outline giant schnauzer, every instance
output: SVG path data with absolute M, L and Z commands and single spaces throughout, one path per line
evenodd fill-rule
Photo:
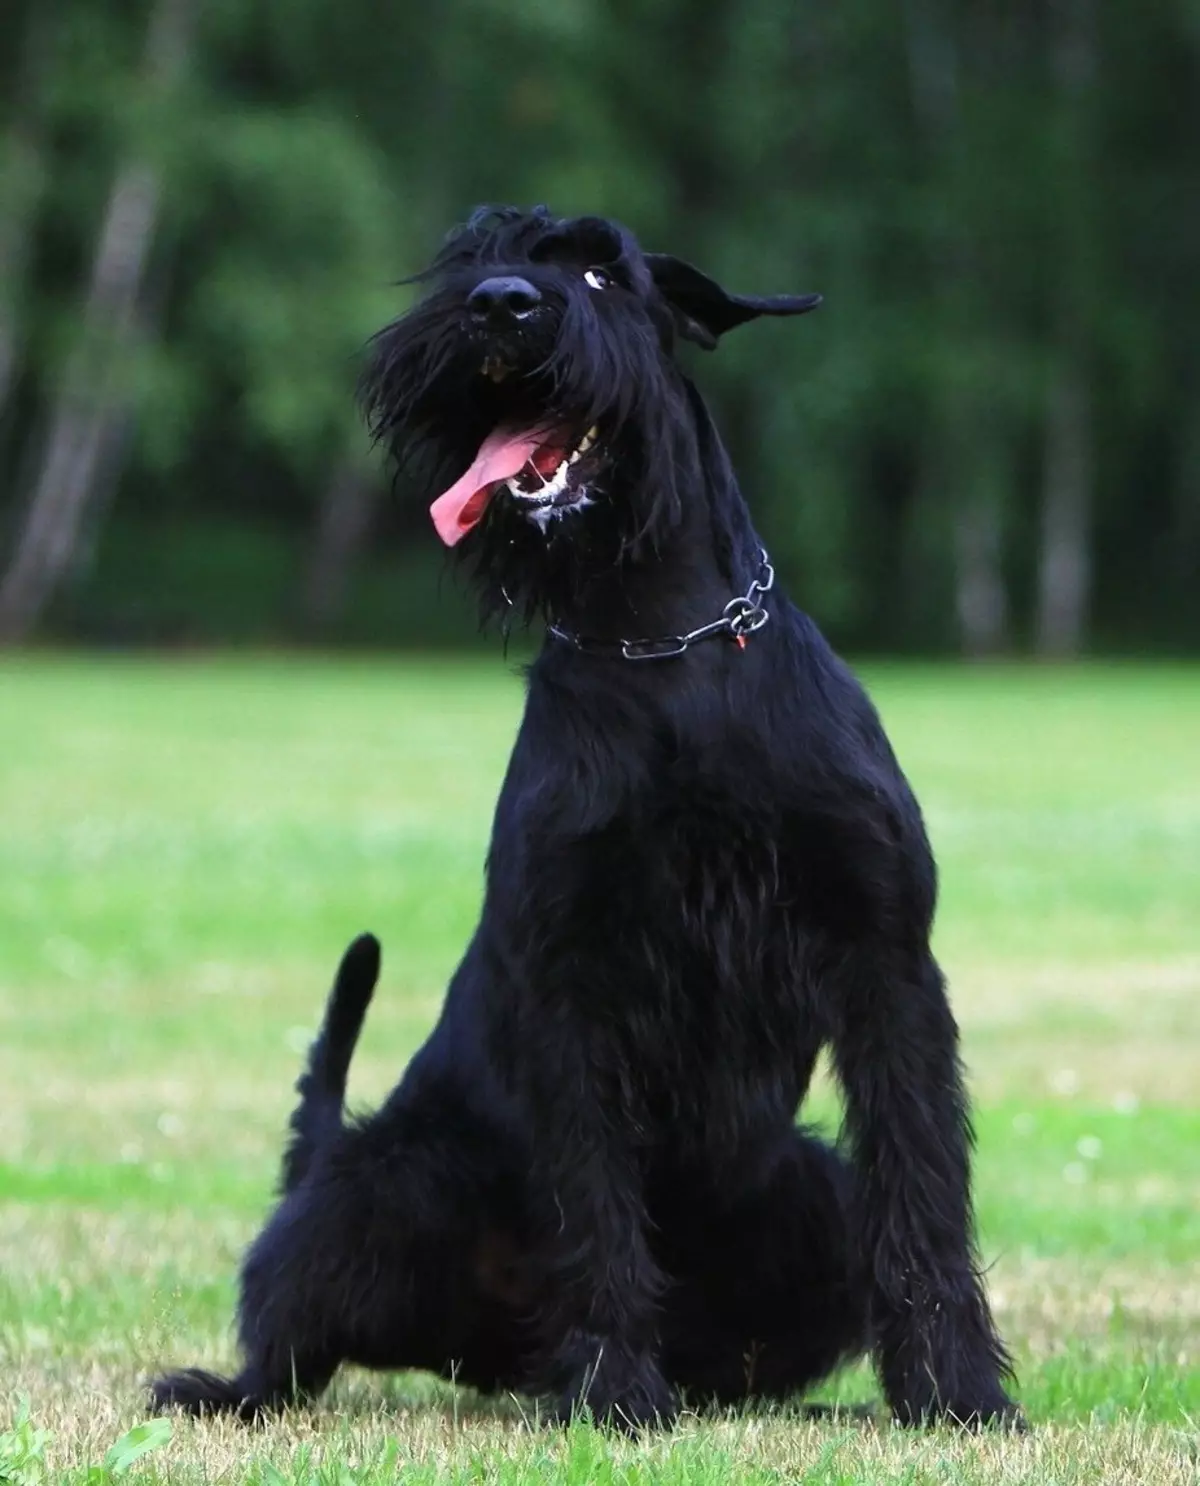
M 322 1390 L 339 1363 L 442 1370 L 478 1387 L 554 1394 L 557 1408 L 633 1425 L 673 1419 L 681 1402 L 798 1395 L 844 1360 L 870 1349 L 894 1416 L 903 1421 L 1020 1421 L 1001 1384 L 1010 1367 L 987 1306 L 973 1242 L 969 1179 L 971 1136 L 953 1019 L 929 942 L 936 874 L 919 809 L 866 695 L 808 618 L 783 596 L 704 401 L 674 355 L 680 339 L 708 348 L 745 321 L 809 312 L 819 298 L 734 295 L 678 257 L 646 252 L 615 222 L 504 208 L 478 212 L 435 258 L 421 303 L 378 335 L 364 390 L 371 425 L 399 458 L 399 479 L 431 496 L 435 529 L 473 571 L 487 613 L 546 621 L 546 639 L 529 675 L 525 713 L 496 809 L 481 921 L 453 978 L 438 1025 L 378 1114 L 347 1126 L 341 1112 L 347 1065 L 378 971 L 378 945 L 364 937 L 348 951 L 302 1089 L 279 1207 L 244 1262 L 239 1317 L 245 1366 L 233 1380 L 187 1371 L 157 1382 L 157 1404 L 252 1414 Z M 845 1093 L 850 1154 L 844 1157 L 794 1124 L 820 1048 L 828 1043 Z

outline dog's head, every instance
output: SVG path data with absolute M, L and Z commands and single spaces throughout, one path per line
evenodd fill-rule
M 798 315 L 817 306 L 819 296 L 762 298 L 733 294 L 690 265 L 670 255 L 643 252 L 627 229 L 597 216 L 558 220 L 543 209 L 483 208 L 451 236 L 420 282 L 428 287 L 423 301 L 377 336 L 362 391 L 372 432 L 392 448 L 403 484 L 432 501 L 431 513 L 442 541 L 475 559 L 488 608 L 515 599 L 528 611 L 554 604 L 554 587 L 576 585 L 598 566 L 611 567 L 651 540 L 656 546 L 704 487 L 697 398 L 674 361 L 679 338 L 712 349 L 725 332 L 762 315 Z

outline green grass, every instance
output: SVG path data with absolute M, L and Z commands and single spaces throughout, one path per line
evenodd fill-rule
M 564 1435 L 528 1428 L 516 1401 L 484 1401 L 424 1377 L 345 1373 L 318 1410 L 259 1431 L 174 1421 L 170 1438 L 134 1435 L 103 1463 L 115 1441 L 143 1421 L 138 1379 L 165 1361 L 228 1362 L 236 1258 L 266 1209 L 297 1066 L 340 948 L 365 926 L 385 941 L 385 974 L 352 1075 L 352 1098 L 366 1105 L 383 1094 L 428 1027 L 477 911 L 490 813 L 520 706 L 520 684 L 502 662 L 46 657 L 0 660 L 0 1478 L 14 1482 L 102 1480 L 300 1482 L 759 1482 L 1176 1483 L 1200 1481 L 1200 1026 L 1200 671 L 1184 668 L 867 668 L 867 678 L 925 806 L 944 881 L 937 946 L 949 973 L 978 1107 L 977 1203 L 996 1312 L 1018 1358 L 1021 1396 L 1037 1429 L 1027 1440 L 915 1435 L 849 1420 L 815 1425 L 785 1411 L 687 1420 L 668 1438 L 616 1443 L 581 1426 Z M 824 1396 L 853 1401 L 877 1396 L 862 1367 L 830 1383 Z M 824 1080 L 813 1099 L 818 1117 L 836 1120 L 834 1092 Z

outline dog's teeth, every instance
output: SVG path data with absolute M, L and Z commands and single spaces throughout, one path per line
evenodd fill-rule
M 506 482 L 508 490 L 513 497 L 527 506 L 539 507 L 552 505 L 555 499 L 567 488 L 569 467 L 572 461 L 569 457 L 563 459 L 554 471 L 547 477 L 542 477 L 542 485 L 540 489 L 532 491 L 522 489 L 511 480 Z
M 584 436 L 569 457 L 569 462 L 573 464 L 595 444 L 598 433 L 598 427 L 594 424 Z

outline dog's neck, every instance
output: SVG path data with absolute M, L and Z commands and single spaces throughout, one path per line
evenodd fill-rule
M 551 633 L 587 652 L 619 647 L 629 659 L 664 658 L 681 653 L 699 640 L 733 636 L 730 605 L 740 601 L 742 608 L 731 611 L 751 631 L 767 620 L 754 617 L 754 606 L 774 581 L 766 555 L 746 518 L 744 539 L 731 543 L 704 520 L 702 511 L 682 530 L 677 530 L 641 561 L 628 561 L 583 585 L 566 605 L 550 616 Z
M 554 615 L 555 625 L 587 641 L 603 643 L 683 635 L 719 617 L 732 597 L 746 589 L 761 564 L 753 558 L 737 565 L 738 575 L 733 577 L 727 564 L 720 561 L 710 535 L 705 540 L 697 533 L 677 532 L 653 555 L 623 564 L 619 569 L 597 576 L 578 596 Z
M 685 494 L 678 520 L 640 555 L 592 576 L 553 615 L 556 624 L 578 636 L 600 642 L 683 635 L 718 618 L 732 597 L 743 594 L 762 569 L 762 550 L 721 440 L 697 391 L 689 385 L 700 453 L 695 488 Z

